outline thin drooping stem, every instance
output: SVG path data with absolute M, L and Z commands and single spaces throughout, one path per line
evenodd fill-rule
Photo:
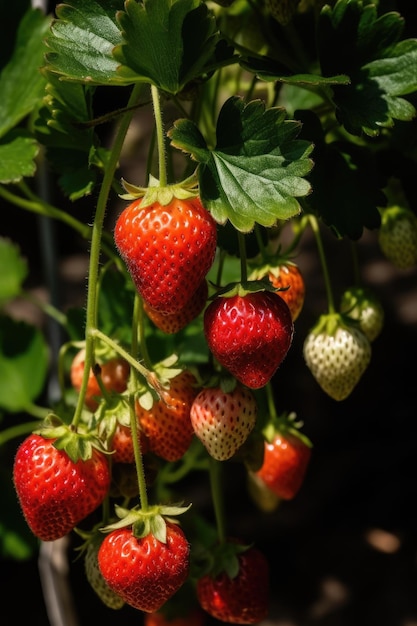
M 211 494 L 217 529 L 218 539 L 220 543 L 224 543 L 226 540 L 226 533 L 223 500 L 223 494 L 221 482 L 221 462 L 220 462 L 210 457 L 210 478 Z
M 97 327 L 97 284 L 99 272 L 99 263 L 102 240 L 103 226 L 108 199 L 122 148 L 133 114 L 133 109 L 130 109 L 121 120 L 111 152 L 98 197 L 96 212 L 92 229 L 89 265 L 87 298 L 86 313 L 86 340 L 84 369 L 82 383 L 71 426 L 76 430 L 82 414 L 85 395 L 91 368 L 93 363 L 94 345 L 94 338 L 92 331 Z M 132 90 L 127 107 L 131 107 L 137 102 L 141 88 L 141 85 L 135 85 Z
M 317 219 L 314 215 L 310 214 L 308 216 L 309 220 L 316 242 L 324 279 L 327 298 L 328 310 L 328 314 L 333 314 L 335 311 L 334 299 L 333 294 L 327 263 L 320 231 Z

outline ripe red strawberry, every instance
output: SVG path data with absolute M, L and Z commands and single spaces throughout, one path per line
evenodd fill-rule
M 189 545 L 183 531 L 178 525 L 167 522 L 166 527 L 167 532 L 166 543 L 161 542 L 151 533 L 141 538 L 135 538 L 131 528 L 126 527 L 114 530 L 105 536 L 98 553 L 98 561 L 100 570 L 109 587 L 128 604 L 137 609 L 146 612 L 155 612 L 179 589 L 188 577 L 189 567 Z
M 417 218 L 414 212 L 407 208 L 398 206 L 391 206 L 382 211 L 381 224 L 378 234 L 378 239 L 381 250 L 385 256 L 392 264 L 398 268 L 403 269 L 414 267 L 417 262 Z
M 132 434 L 131 428 L 118 422 L 115 429 L 111 442 L 111 448 L 113 452 L 112 458 L 114 463 L 123 463 L 127 464 L 135 462 Z M 148 441 L 143 432 L 139 429 L 138 436 L 140 439 L 140 445 L 141 451 L 144 455 L 148 450 Z
M 377 338 L 382 330 L 384 323 L 385 314 L 381 303 L 372 291 L 368 288 L 356 286 L 352 286 L 342 294 L 340 306 L 340 311 L 347 314 L 354 319 L 358 320 L 360 328 L 371 342 Z
M 291 500 L 296 496 L 303 483 L 311 455 L 311 442 L 294 428 L 288 428 L 284 425 L 281 431 L 275 430 L 269 439 L 265 441 L 264 460 L 260 470 L 256 471 L 256 476 L 273 492 L 282 499 Z
M 175 198 L 165 206 L 155 202 L 147 206 L 142 206 L 142 199 L 135 200 L 122 212 L 117 221 L 114 233 L 115 242 L 121 256 L 125 262 L 136 288 L 143 298 L 153 309 L 166 314 L 175 313 L 183 309 L 201 284 L 213 262 L 217 243 L 217 234 L 216 225 L 209 212 L 205 210 L 198 198 L 183 200 Z
M 255 426 L 257 415 L 257 404 L 253 393 L 238 383 L 233 391 L 226 393 L 219 387 L 205 388 L 199 392 L 192 405 L 190 414 L 192 426 L 196 435 L 204 445 L 210 455 L 216 460 L 223 461 L 231 458 L 244 443 Z
M 144 310 L 147 315 L 159 329 L 168 334 L 173 334 L 178 332 L 184 328 L 202 312 L 206 303 L 208 295 L 208 285 L 206 280 L 204 279 L 200 286 L 199 286 L 189 302 L 181 309 L 177 312 L 169 314 L 163 314 L 150 307 L 148 303 L 144 300 Z
M 214 576 L 208 574 L 199 579 L 197 583 L 197 595 L 201 607 L 214 618 L 224 622 L 236 624 L 251 624 L 259 622 L 267 617 L 269 598 L 269 566 L 264 554 L 254 547 L 250 548 L 238 554 L 239 566 L 237 575 L 231 577 L 224 571 Z
M 335 400 L 340 401 L 349 396 L 365 371 L 371 359 L 371 344 L 357 323 L 346 315 L 336 313 L 321 316 L 316 324 L 310 331 L 304 342 L 303 352 L 306 363 L 312 374 L 322 389 Z
M 66 535 L 80 522 L 97 508 L 103 501 L 110 487 L 110 474 L 108 461 L 105 454 L 93 447 L 91 458 L 74 462 L 64 450 L 59 450 L 54 447 L 54 439 L 47 439 L 37 434 L 31 434 L 20 444 L 15 457 L 13 469 L 13 479 L 24 517 L 32 531 L 42 541 L 52 541 Z
M 292 316 L 293 322 L 297 319 L 303 307 L 305 298 L 305 284 L 303 276 L 299 268 L 295 263 L 288 261 L 283 261 L 276 264 L 270 264 L 262 267 L 254 271 L 250 276 L 250 280 L 259 280 L 268 277 L 274 288 L 282 290 L 277 292 L 280 297 L 284 299 L 288 306 Z
M 194 433 L 190 418 L 190 412 L 193 401 L 198 391 L 195 387 L 196 380 L 191 372 L 184 370 L 170 381 L 170 388 L 165 390 L 162 398 L 154 403 L 151 409 L 147 410 L 142 407 L 139 401 L 136 402 L 136 411 L 141 428 L 147 439 L 149 450 L 165 460 L 173 462 L 181 459 L 190 446 Z
M 121 393 L 126 390 L 130 369 L 128 364 L 125 360 L 115 357 L 99 365 L 101 370 L 100 375 L 105 388 L 109 391 L 113 391 L 117 393 Z M 75 356 L 72 362 L 70 370 L 70 378 L 72 386 L 76 391 L 80 391 L 84 370 L 85 354 L 85 350 L 81 349 Z M 85 404 L 92 412 L 97 409 L 102 393 L 96 377 L 92 370 L 89 376 L 87 389 L 85 399 Z
M 262 387 L 270 380 L 285 357 L 292 343 L 293 331 L 293 324 L 290 311 L 285 301 L 275 293 L 267 291 L 258 291 L 241 296 L 219 297 L 212 301 L 205 311 L 204 318 L 204 332 L 209 348 L 218 362 L 243 384 L 254 389 Z
M 124 600 L 109 587 L 101 574 L 98 563 L 98 551 L 104 538 L 104 534 L 96 532 L 88 541 L 84 558 L 84 562 L 86 575 L 87 580 L 97 595 L 105 605 L 109 608 L 117 610 L 122 608 L 125 604 Z

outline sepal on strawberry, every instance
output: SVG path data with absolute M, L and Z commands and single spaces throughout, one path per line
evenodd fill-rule
M 370 342 L 374 341 L 380 334 L 384 325 L 385 313 L 382 305 L 380 301 L 370 288 L 358 286 L 352 286 L 344 291 L 341 298 L 340 307 L 340 311 L 348 315 L 359 322 L 359 326 L 368 338 Z

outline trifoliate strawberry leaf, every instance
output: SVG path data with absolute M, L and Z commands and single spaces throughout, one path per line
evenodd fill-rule
M 218 38 L 218 33 L 214 16 L 209 11 L 206 5 L 198 0 L 145 0 L 141 3 L 134 0 L 126 0 L 125 11 L 119 13 L 118 18 L 124 40 L 114 51 L 114 55 L 120 62 L 119 75 L 132 82 L 144 81 L 155 85 L 163 91 L 173 94 L 178 93 L 192 80 L 204 73 L 204 67 L 214 55 Z
M 117 73 L 118 63 L 112 54 L 114 47 L 122 42 L 122 35 L 117 23 L 116 13 L 124 8 L 124 0 L 108 0 L 104 3 L 93 0 L 71 0 L 65 4 L 59 4 L 56 9 L 57 19 L 53 21 L 50 36 L 46 39 L 49 51 L 46 56 L 46 68 L 67 80 L 100 85 L 113 85 L 130 84 L 124 78 Z
M 14 51 L 10 60 L 3 69 L 0 76 L 0 92 L 1 96 L 0 117 L 0 137 L 2 137 L 28 115 L 39 103 L 43 95 L 44 86 L 46 82 L 39 69 L 43 63 L 43 57 L 45 50 L 43 40 L 50 24 L 50 20 L 43 15 L 41 11 L 31 9 L 25 15 L 20 23 L 16 38 Z M 0 162 L 5 168 L 5 159 L 10 157 L 5 155 L 0 158 Z
M 386 199 L 379 186 L 376 169 L 372 154 L 366 149 L 349 142 L 326 142 L 319 119 L 310 111 L 296 112 L 296 117 L 303 122 L 302 135 L 314 143 L 313 157 L 315 165 L 309 177 L 313 190 L 308 199 L 308 204 L 337 237 L 348 237 L 353 240 L 360 239 L 364 228 L 374 229 L 380 226 L 380 215 L 378 207 L 385 205 Z
M 203 203 L 218 223 L 223 224 L 228 220 L 241 232 L 250 232 L 256 223 L 269 227 L 279 219 L 284 220 L 300 213 L 300 205 L 296 198 L 307 195 L 311 190 L 310 185 L 304 177 L 312 169 L 312 162 L 309 157 L 313 147 L 309 142 L 297 139 L 301 126 L 298 122 L 287 120 L 285 110 L 281 108 L 271 108 L 266 110 L 263 102 L 257 100 L 246 104 L 237 96 L 228 99 L 221 109 L 217 123 L 217 146 L 213 149 L 209 148 L 198 128 L 193 122 L 183 119 L 176 122 L 169 135 L 174 146 L 190 154 L 194 160 L 199 162 L 198 172 L 200 195 Z
M 0 274 L 0 307 L 9 300 L 18 296 L 21 292 L 23 283 L 28 274 L 28 268 L 27 261 L 21 256 L 20 249 L 11 241 L 4 238 L 0 238 L 0 266 L 2 270 Z
M 417 62 L 417 39 L 400 40 L 403 31 L 404 21 L 398 13 L 390 12 L 378 16 L 375 4 L 364 3 L 359 0 L 338 0 L 333 8 L 326 4 L 320 15 L 317 34 L 320 64 L 323 75 L 333 75 L 336 71 L 348 75 L 352 83 L 347 86 L 333 86 L 333 99 L 338 120 L 351 134 L 358 135 L 364 133 L 370 136 L 378 135 L 382 128 L 392 127 L 395 120 L 409 121 L 417 114 L 413 105 L 403 97 L 417 91 L 417 76 L 415 70 Z
M 0 316 L 0 407 L 12 413 L 22 411 L 29 408 L 40 394 L 46 381 L 48 362 L 48 349 L 42 334 L 38 329 L 24 322 L 14 320 L 5 316 Z

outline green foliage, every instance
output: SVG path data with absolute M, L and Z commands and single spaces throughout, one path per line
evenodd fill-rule
M 20 295 L 23 283 L 28 274 L 28 269 L 27 262 L 21 257 L 19 248 L 12 242 L 0 237 L 0 266 L 2 269 L 0 276 L 0 308 L 8 301 Z

